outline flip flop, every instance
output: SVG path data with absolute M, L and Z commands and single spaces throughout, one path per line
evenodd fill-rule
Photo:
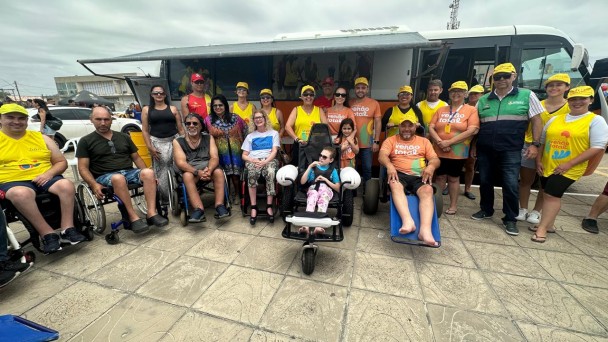
M 448 208 L 445 212 L 445 214 L 450 215 L 455 215 L 457 212 L 458 211 L 454 209 L 450 209 Z
M 538 228 L 538 226 L 531 226 L 527 228 L 529 229 L 527 230 L 534 232 L 536 232 Z M 549 229 L 548 228 L 547 233 L 556 233 L 556 230 L 554 229 Z
M 537 237 L 536 232 L 531 239 L 534 242 L 540 243 L 544 243 L 546 240 L 546 236 L 544 237 L 538 236 Z

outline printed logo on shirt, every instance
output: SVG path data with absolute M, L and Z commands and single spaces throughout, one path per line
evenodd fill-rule
M 252 151 L 265 150 L 273 149 L 272 148 L 273 141 L 272 136 L 268 136 L 264 137 L 258 137 L 253 139 L 252 142 Z
M 351 109 L 353 111 L 355 116 L 360 117 L 365 117 L 369 116 L 367 115 L 370 109 L 370 108 L 366 106 L 354 105 L 356 106 L 352 106 Z
M 454 114 L 454 115 L 451 120 L 449 119 L 450 117 L 449 113 L 444 113 L 446 114 L 442 114 L 442 115 L 438 120 L 439 123 L 461 123 L 465 116 L 466 115 L 458 113 Z
M 421 147 L 422 146 L 403 144 L 397 143 L 396 145 L 395 143 L 394 154 L 397 155 L 416 155 L 418 154 Z
M 524 101 L 518 100 L 512 100 L 507 103 L 509 105 L 515 105 L 513 104 L 519 105 L 523 105 L 524 103 Z

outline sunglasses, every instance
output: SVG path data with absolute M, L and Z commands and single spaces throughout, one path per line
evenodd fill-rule
M 216 108 L 221 108 L 225 106 L 222 104 L 213 104 L 213 106 L 211 107 Z
M 185 122 L 185 126 L 193 126 L 195 127 L 199 125 L 199 123 L 197 122 Z
M 108 141 L 108 145 L 110 146 L 111 150 L 111 151 L 114 155 L 116 153 L 116 149 L 114 144 L 113 141 Z
M 200 85 L 204 84 L 205 81 L 203 81 L 199 80 L 199 81 L 192 82 L 195 84 Z
M 313 97 L 316 95 L 313 93 L 305 93 L 301 95 L 304 97 Z
M 347 94 L 345 93 L 334 93 L 335 98 L 336 97 L 340 97 L 345 98 L 347 97 Z
M 257 116 L 252 119 L 256 120 L 262 120 L 265 118 L 262 116 Z
M 492 77 L 494 81 L 505 80 L 509 79 L 511 78 L 511 74 L 507 74 L 505 73 L 503 74 L 497 74 Z
M 321 154 L 320 153 L 319 158 L 325 160 L 330 158 L 330 156 L 325 155 Z
M 270 96 L 261 96 L 260 99 L 263 100 L 269 100 L 273 98 Z
M 151 95 L 154 96 L 159 96 L 157 95 L 164 96 L 165 94 L 165 92 L 160 92 L 156 91 L 158 92 L 152 92 Z

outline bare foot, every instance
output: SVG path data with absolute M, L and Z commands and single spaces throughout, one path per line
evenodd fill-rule
M 300 226 L 299 233 L 303 233 L 307 235 L 309 234 L 309 227 L 303 226 L 301 228 Z
M 325 233 L 325 229 L 320 227 L 316 227 L 314 230 L 314 234 L 319 235 L 323 234 Z
M 402 234 L 407 234 L 412 232 L 416 230 L 416 227 L 414 221 L 411 219 L 407 220 L 406 219 L 404 223 L 402 226 L 399 230 L 399 233 Z
M 426 245 L 434 247 L 438 245 L 433 236 L 431 232 L 425 233 L 424 234 L 422 230 L 421 231 L 418 236 L 419 240 L 424 242 Z

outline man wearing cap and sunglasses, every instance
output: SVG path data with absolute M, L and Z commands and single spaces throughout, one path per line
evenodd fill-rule
M 181 100 L 181 114 L 184 116 L 190 113 L 195 113 L 201 116 L 203 119 L 207 117 L 210 112 L 210 106 L 211 100 L 210 96 L 205 93 L 205 81 L 202 75 L 194 72 L 191 77 L 191 83 L 192 93 L 183 97 Z
M 521 150 L 524 144 L 524 136 L 530 121 L 532 126 L 533 141 L 526 151 L 524 157 L 532 159 L 537 156 L 540 143 L 541 125 L 540 114 L 544 109 L 535 94 L 531 90 L 514 87 L 513 83 L 517 76 L 515 68 L 511 63 L 504 63 L 494 67 L 493 79 L 494 91 L 481 97 L 477 104 L 480 121 L 480 127 L 478 135 L 476 149 L 480 175 L 480 210 L 471 216 L 474 220 L 480 220 L 492 217 L 494 213 L 494 172 L 501 172 L 502 176 L 503 211 L 506 216 L 502 219 L 507 235 L 518 235 L 519 231 L 516 224 L 516 218 L 519 213 L 519 191 L 518 178 L 522 156 Z

